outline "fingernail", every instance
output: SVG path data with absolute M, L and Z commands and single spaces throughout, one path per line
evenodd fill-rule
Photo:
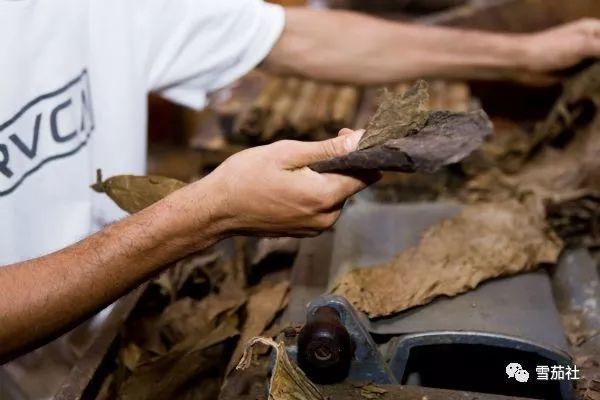
M 345 135 L 344 136 L 344 145 L 345 149 L 349 152 L 355 151 L 357 147 L 362 135 L 362 131 L 356 131 L 351 134 Z

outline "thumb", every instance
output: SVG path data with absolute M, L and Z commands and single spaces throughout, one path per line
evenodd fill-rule
M 364 131 L 352 131 L 331 139 L 315 142 L 296 142 L 293 151 L 287 152 L 287 156 L 285 162 L 288 167 L 297 168 L 307 166 L 316 162 L 343 156 L 356 150 L 360 140 Z

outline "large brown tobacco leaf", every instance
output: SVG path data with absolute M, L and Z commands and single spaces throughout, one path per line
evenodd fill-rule
M 494 203 L 484 203 L 466 206 L 458 216 L 435 225 L 426 232 L 418 245 L 400 253 L 387 264 L 377 267 L 356 269 L 341 277 L 333 292 L 344 296 L 358 309 L 373 317 L 386 316 L 419 305 L 425 304 L 440 295 L 452 296 L 474 288 L 483 281 L 500 276 L 511 275 L 535 268 L 539 263 L 555 263 L 561 248 L 561 241 L 551 233 L 546 224 L 543 211 L 539 204 L 524 204 L 515 200 Z
M 349 170 L 385 170 L 407 172 L 434 172 L 446 165 L 460 161 L 481 145 L 486 137 L 492 133 L 492 125 L 486 114 L 481 109 L 469 112 L 426 111 L 427 89 L 425 82 L 420 81 L 402 95 L 385 92 L 381 104 L 368 124 L 364 135 L 359 144 L 359 149 L 345 156 L 310 164 L 310 168 L 318 172 L 325 172 Z
M 325 398 L 320 392 L 318 388 L 310 381 L 299 367 L 288 358 L 284 343 L 277 343 L 271 339 L 260 337 L 255 337 L 248 342 L 245 352 L 236 369 L 246 369 L 252 364 L 252 353 L 253 346 L 260 343 L 272 347 L 276 352 L 275 364 L 274 366 L 270 383 L 268 398 L 270 400 L 325 400 Z

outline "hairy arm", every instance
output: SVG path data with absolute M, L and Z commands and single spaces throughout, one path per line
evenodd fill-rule
M 247 233 L 263 235 L 296 236 L 312 235 L 331 226 L 338 217 L 345 199 L 363 188 L 371 177 L 361 179 L 335 174 L 318 174 L 305 166 L 314 162 L 345 154 L 355 149 L 361 133 L 343 129 L 344 136 L 320 142 L 306 142 L 284 141 L 243 151 L 231 157 L 208 176 L 179 190 L 142 211 L 113 224 L 78 243 L 47 256 L 0 268 L 0 362 L 42 343 L 63 332 L 110 303 L 158 272 L 172 261 L 204 248 L 229 235 Z
M 195 200 L 184 198 L 190 196 L 189 190 L 178 193 L 138 213 L 112 225 L 78 243 L 52 254 L 39 258 L 0 268 L 0 360 L 39 344 L 50 336 L 60 333 L 107 305 L 155 273 L 161 267 L 191 251 L 209 246 L 221 237 L 223 231 L 220 227 L 221 218 L 211 211 L 212 206 L 208 194 L 214 195 L 204 182 L 195 191 Z M 191 229 L 190 224 L 183 219 L 192 214 L 200 231 Z M 189 201 L 204 203 L 200 206 Z
M 553 29 L 534 34 L 517 34 L 495 33 L 411 24 L 388 21 L 348 11 L 314 10 L 303 8 L 287 8 L 286 13 L 286 25 L 283 35 L 265 62 L 265 68 L 281 73 L 299 74 L 318 79 L 367 84 L 378 84 L 422 77 L 512 78 L 516 79 L 570 66 L 587 57 L 600 55 L 600 22 L 596 20 L 582 20 Z

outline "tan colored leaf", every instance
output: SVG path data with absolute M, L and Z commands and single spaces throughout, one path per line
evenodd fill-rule
M 143 353 L 143 349 L 138 346 L 134 343 L 131 342 L 121 347 L 119 357 L 122 363 L 131 371 L 135 370 L 137 366 L 139 361 L 141 358 Z
M 268 400 L 325 400 L 325 398 L 314 384 L 309 380 L 301 369 L 293 362 L 289 358 L 286 351 L 285 346 L 282 342 L 278 343 L 269 338 L 255 337 L 248 342 L 242 358 L 235 369 L 246 369 L 252 364 L 253 345 L 262 344 L 272 347 L 276 352 L 276 358 L 270 382 Z
M 384 143 L 389 140 L 404 137 L 416 132 L 423 128 L 428 118 L 428 113 L 426 109 L 428 99 L 427 82 L 420 80 L 403 94 L 396 94 L 385 89 L 382 94 L 382 100 L 375 113 L 367 125 L 366 130 L 359 144 L 358 149 L 360 150 Z
M 561 242 L 550 230 L 545 222 L 543 208 L 537 203 L 532 202 L 522 203 L 515 200 L 509 200 L 504 202 L 467 205 L 459 215 L 433 226 L 426 232 L 418 245 L 400 253 L 387 264 L 372 268 L 362 268 L 354 270 L 341 277 L 333 291 L 347 298 L 355 307 L 373 317 L 386 316 L 419 305 L 426 304 L 440 295 L 452 296 L 472 289 L 485 280 L 501 276 L 510 275 L 533 269 L 540 263 L 552 263 L 556 261 L 562 246 Z
M 361 386 L 361 396 L 368 399 L 377 399 L 382 397 L 386 392 L 387 394 L 387 390 L 376 385 L 372 384 L 367 384 L 363 386 Z
M 228 368 L 228 372 L 232 370 L 242 356 L 247 341 L 256 336 L 263 334 L 268 325 L 272 322 L 276 315 L 281 309 L 285 301 L 289 288 L 289 282 L 286 281 L 273 285 L 269 283 L 265 285 L 260 285 L 254 294 L 250 296 L 246 306 L 246 319 L 241 329 L 241 335 L 236 348 L 233 354 Z
M 236 328 L 237 320 L 236 316 L 231 316 L 206 336 L 195 343 L 194 347 L 183 349 L 181 345 L 174 347 L 168 354 L 156 358 L 137 367 L 135 371 L 128 377 L 119 389 L 118 398 L 124 400 L 158 400 L 178 398 L 179 391 L 184 389 L 191 380 L 212 369 L 222 361 L 223 349 L 218 345 L 239 333 Z
M 188 297 L 179 300 L 171 304 L 163 311 L 160 322 L 161 328 L 161 335 L 172 344 L 178 343 L 190 339 L 201 338 L 209 334 L 218 325 L 219 319 L 223 315 L 227 316 L 233 314 L 243 305 L 246 300 L 245 296 L 242 291 L 224 291 L 223 293 L 217 294 L 212 294 L 199 301 Z
M 90 187 L 100 193 L 105 193 L 122 209 L 130 213 L 135 213 L 162 199 L 171 193 L 185 186 L 186 183 L 172 178 L 157 176 L 146 176 L 120 175 L 114 176 L 103 181 L 100 170 L 98 170 L 98 178 L 96 183 Z

